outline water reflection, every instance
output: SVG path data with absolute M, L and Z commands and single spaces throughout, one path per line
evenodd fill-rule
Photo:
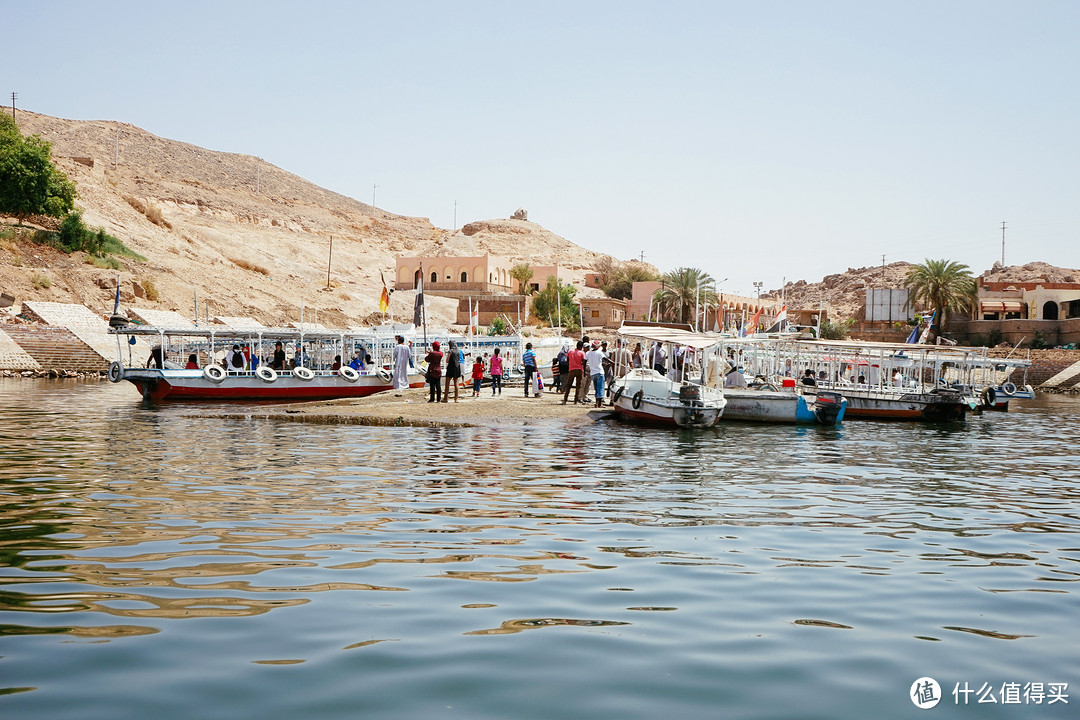
M 931 639 L 944 666 L 999 671 L 1004 660 L 983 643 L 1006 645 L 1033 668 L 1065 663 L 1077 632 L 1066 624 L 1080 572 L 1077 431 L 1080 404 L 1061 403 L 944 427 L 851 422 L 839 428 L 727 425 L 707 433 L 657 432 L 608 423 L 569 431 L 556 425 L 515 428 L 371 428 L 210 419 L 197 408 L 143 408 L 108 385 L 71 386 L 64 398 L 0 383 L 0 400 L 10 409 L 0 420 L 0 634 L 20 643 L 12 659 L 0 659 L 12 697 L 50 697 L 41 668 L 70 657 L 55 640 L 103 641 L 131 652 L 180 653 L 165 666 L 177 668 L 216 645 L 220 632 L 238 640 L 220 652 L 246 667 L 316 666 L 348 688 L 359 661 L 372 677 L 405 684 L 421 658 L 431 658 L 432 683 L 453 684 L 446 674 L 481 642 L 511 656 L 469 670 L 509 686 L 538 663 L 559 676 L 561 649 L 536 638 L 574 636 L 594 653 L 596 635 L 620 640 L 589 662 L 601 681 L 636 656 L 704 676 L 691 693 L 725 702 L 742 692 L 736 682 L 717 681 L 719 658 L 740 657 L 787 678 L 801 649 L 786 633 L 811 633 L 844 650 L 809 663 L 815 683 L 849 657 Z M 878 683 L 908 674 L 908 659 L 932 646 L 919 642 L 920 651 L 883 661 Z M 768 638 L 768 651 L 744 645 L 751 638 Z

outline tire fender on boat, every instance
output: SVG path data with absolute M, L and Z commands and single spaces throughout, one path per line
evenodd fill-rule
M 304 381 L 311 381 L 316 376 L 312 370 L 303 366 L 298 366 L 292 370 L 293 376 Z
M 613 396 L 611 402 L 613 406 L 619 399 L 620 399 L 624 392 L 626 386 L 620 386 L 615 392 Z
M 1016 391 L 1016 386 L 1011 382 L 1007 382 L 1001 385 L 1001 390 L 1005 395 L 1010 396 L 1014 395 Z
M 265 365 L 260 365 L 256 371 L 256 376 L 267 383 L 272 383 L 276 380 L 278 376 L 275 370 Z
M 981 399 L 984 407 L 992 407 L 996 401 L 996 393 L 993 387 L 986 387 L 981 394 Z
M 351 367 L 346 366 L 339 369 L 340 376 L 350 383 L 355 382 L 359 379 L 360 375 L 356 370 Z
M 777 392 L 778 388 L 774 385 L 770 383 L 763 383 L 758 389 L 762 391 L 766 391 Z
M 110 364 L 108 371 L 108 377 L 111 382 L 115 383 L 120 382 L 123 378 L 123 368 L 120 362 L 115 361 Z
M 392 376 L 390 372 L 384 368 L 380 368 L 376 373 L 377 377 L 384 383 L 388 383 L 392 380 Z
M 643 402 L 644 396 L 643 390 L 639 390 L 632 398 L 632 405 L 635 410 L 640 409 Z
M 223 381 L 227 375 L 226 370 L 221 366 L 217 364 L 209 364 L 203 370 L 203 376 L 208 380 L 215 383 L 219 383 Z

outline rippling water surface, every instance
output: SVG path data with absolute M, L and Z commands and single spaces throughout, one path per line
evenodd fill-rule
M 908 697 L 914 679 L 931 675 L 943 688 L 937 716 L 1075 717 L 1080 700 L 1080 401 L 1051 397 L 946 427 L 850 421 L 837 429 L 727 425 L 705 433 L 660 432 L 601 421 L 594 426 L 454 429 L 338 427 L 200 418 L 198 405 L 144 409 L 129 386 L 72 382 L 0 381 L 0 716 L 7 718 L 592 718 L 911 717 L 920 713 Z M 1068 702 L 1002 702 L 1005 683 L 1068 683 Z M 952 692 L 993 688 L 994 706 Z

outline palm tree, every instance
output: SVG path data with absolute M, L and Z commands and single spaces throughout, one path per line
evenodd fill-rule
M 667 273 L 661 277 L 662 287 L 653 296 L 662 317 L 674 318 L 681 323 L 692 322 L 694 314 L 699 307 L 709 308 L 718 306 L 717 296 L 713 290 L 714 280 L 709 274 L 699 269 L 683 267 Z
M 518 264 L 512 267 L 509 274 L 512 278 L 518 281 L 519 285 L 519 293 L 528 295 L 532 293 L 527 286 L 534 275 L 534 271 L 527 262 Z
M 924 263 L 913 265 L 905 277 L 905 284 L 910 293 L 909 304 L 916 303 L 929 307 L 935 312 L 937 317 L 936 326 L 938 330 L 931 328 L 931 341 L 939 335 L 948 313 L 952 311 L 967 312 L 973 308 L 977 300 L 977 285 L 968 266 L 954 261 L 926 259 Z

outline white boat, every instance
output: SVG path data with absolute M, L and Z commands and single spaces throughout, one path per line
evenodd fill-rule
M 118 359 L 110 365 L 108 377 L 113 382 L 129 381 L 148 401 L 177 400 L 317 400 L 365 396 L 392 389 L 392 338 L 377 339 L 373 336 L 341 331 L 258 328 L 240 330 L 218 326 L 178 328 L 162 328 L 128 325 L 112 328 L 118 339 Z M 119 336 L 143 337 L 153 343 L 161 363 L 153 355 L 143 366 L 138 366 L 130 355 L 125 363 Z M 286 356 L 300 361 L 294 365 L 291 361 L 280 369 L 270 367 L 275 345 L 279 340 L 289 351 Z M 235 345 L 248 350 L 242 368 L 226 367 L 225 354 Z M 372 355 L 373 362 L 361 371 L 347 365 L 355 352 Z M 416 362 L 407 375 L 410 388 L 424 387 L 424 379 Z M 345 359 L 338 370 L 333 369 L 335 355 Z M 186 370 L 185 365 L 193 355 L 196 368 Z
M 675 352 L 667 351 L 665 373 L 652 368 L 628 368 L 625 363 L 631 355 L 625 345 L 622 351 L 613 347 L 616 379 L 612 388 L 612 405 L 617 415 L 623 419 L 640 423 L 686 427 L 713 427 L 723 414 L 727 403 L 722 389 L 715 383 L 711 387 L 707 382 L 708 359 L 715 356 L 716 336 L 693 332 L 686 328 L 658 326 L 654 324 L 628 324 L 619 329 L 620 341 L 625 344 L 630 340 L 641 340 L 672 349 L 676 347 L 685 348 L 685 357 L 680 368 L 673 360 Z
M 727 402 L 721 390 L 686 381 L 676 381 L 650 368 L 635 368 L 616 380 L 613 386 L 612 404 L 617 415 L 626 420 L 648 424 L 667 425 L 683 427 L 705 428 L 714 426 L 724 412 Z

